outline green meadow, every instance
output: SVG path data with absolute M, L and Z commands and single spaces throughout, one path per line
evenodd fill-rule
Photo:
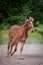
M 28 33 L 28 37 L 26 41 L 27 44 L 43 44 L 43 25 L 39 25 L 39 26 L 35 28 L 35 32 L 33 33 L 32 34 L 29 30 Z M 8 44 L 8 31 L 10 30 L 0 30 L 0 45 L 4 44 Z

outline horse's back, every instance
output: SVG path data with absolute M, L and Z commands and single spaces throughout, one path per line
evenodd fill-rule
M 14 25 L 12 25 L 10 29 L 11 30 L 16 30 L 14 29 L 18 30 L 20 27 L 21 26 Z
M 15 25 L 11 26 L 11 27 L 9 31 L 10 37 L 14 37 L 17 33 L 20 28 L 20 26 Z

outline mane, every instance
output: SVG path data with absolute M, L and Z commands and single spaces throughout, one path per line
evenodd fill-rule
M 24 25 L 26 28 L 29 21 L 28 19 L 24 22 Z

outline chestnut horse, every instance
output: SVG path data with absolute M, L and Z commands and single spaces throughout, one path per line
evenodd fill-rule
M 22 44 L 21 48 L 20 49 L 20 56 L 23 49 L 23 47 L 27 38 L 28 38 L 28 30 L 31 30 L 32 33 L 34 31 L 33 24 L 33 20 L 35 20 L 31 17 L 30 17 L 25 21 L 24 25 L 20 26 L 15 25 L 11 26 L 11 27 L 9 31 L 9 36 L 8 49 L 7 54 L 9 57 L 9 54 L 12 55 L 17 51 L 18 42 L 21 42 Z M 13 52 L 12 53 L 12 49 L 15 44 L 15 47 Z M 10 48 L 10 52 L 9 50 Z

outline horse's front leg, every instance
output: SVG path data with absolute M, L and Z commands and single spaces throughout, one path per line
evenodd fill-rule
M 25 40 L 22 44 L 21 48 L 20 49 L 20 55 L 21 57 L 21 53 L 22 53 L 25 42 Z

